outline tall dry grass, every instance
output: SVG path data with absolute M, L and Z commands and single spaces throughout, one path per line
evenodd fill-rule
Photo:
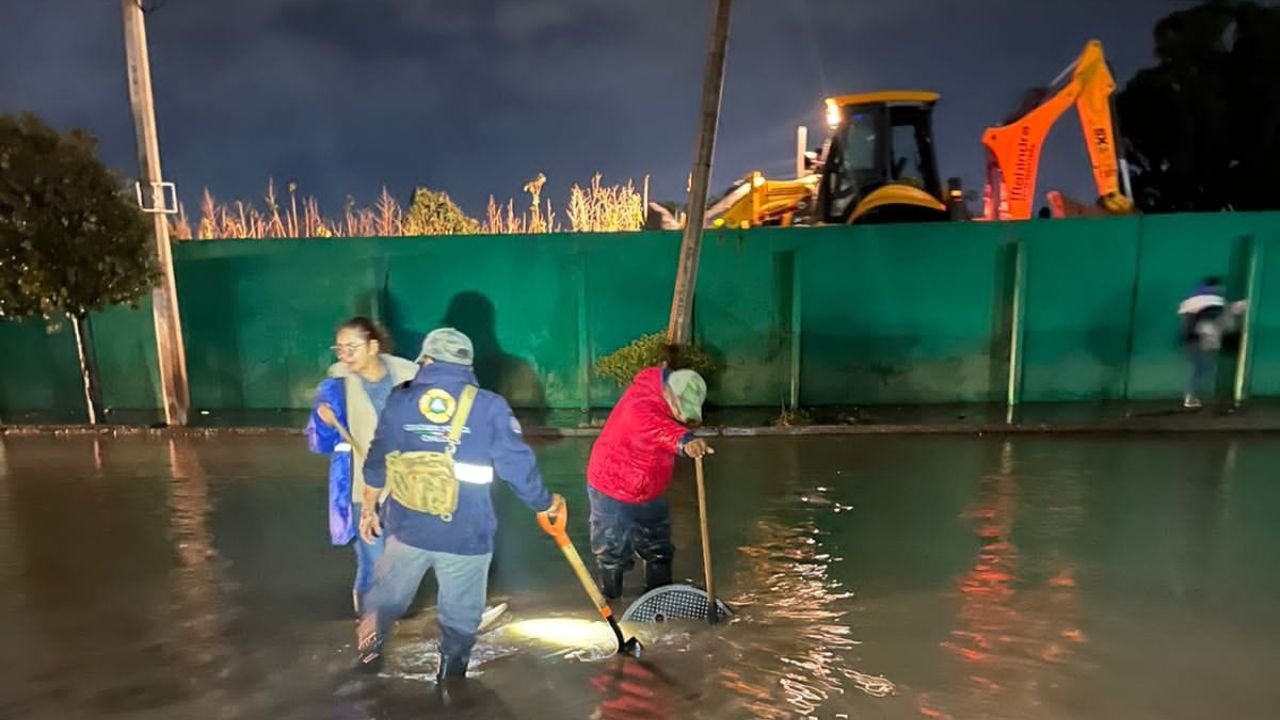
M 207 188 L 202 193 L 198 221 L 189 216 L 183 203 L 171 221 L 171 236 L 176 240 L 360 237 L 453 234 L 458 227 L 478 227 L 483 234 L 521 234 L 564 232 L 550 199 L 542 198 L 546 177 L 540 173 L 522 187 L 529 204 L 518 211 L 514 198 L 500 204 L 491 194 L 484 221 L 473 225 L 466 222 L 442 223 L 438 226 L 405 220 L 409 212 L 384 186 L 372 206 L 360 206 L 349 195 L 342 215 L 335 219 L 325 218 L 314 196 L 300 196 L 296 182 L 287 184 L 287 197 L 281 197 L 270 178 L 260 206 L 241 200 L 220 203 Z M 643 230 L 645 220 L 645 199 L 630 180 L 620 185 L 606 185 L 597 173 L 587 187 L 572 185 L 566 210 L 569 232 L 619 232 Z M 459 209 L 457 217 L 466 218 Z
M 602 185 L 602 175 L 596 173 L 587 189 L 575 184 L 571 189 L 569 203 L 566 213 L 569 217 L 571 230 L 575 232 L 617 232 L 641 230 L 644 226 L 646 213 L 643 196 L 634 187 L 629 179 L 625 185 Z

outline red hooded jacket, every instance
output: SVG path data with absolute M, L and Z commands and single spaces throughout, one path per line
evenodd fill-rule
M 600 435 L 593 446 L 587 470 L 588 485 L 609 497 L 622 502 L 635 503 L 649 502 L 661 496 L 671 481 L 675 459 L 680 454 L 682 443 L 693 437 L 689 430 L 676 420 L 663 395 L 665 368 L 654 367 L 640 371 L 610 414 Z

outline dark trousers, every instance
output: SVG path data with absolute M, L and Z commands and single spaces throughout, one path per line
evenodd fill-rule
M 601 569 L 626 571 L 633 567 L 636 554 L 648 564 L 670 564 L 675 553 L 671 538 L 671 524 L 668 503 L 661 498 L 645 503 L 627 503 L 616 500 L 588 486 L 591 511 L 590 516 L 590 536 L 591 548 Z

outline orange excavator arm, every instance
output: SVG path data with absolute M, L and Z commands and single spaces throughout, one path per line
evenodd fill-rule
M 1130 208 L 1132 204 L 1114 200 L 1123 197 L 1115 131 L 1110 99 L 1116 88 L 1115 81 L 1106 63 L 1100 41 L 1089 42 L 1080 56 L 1055 83 L 1044 100 L 1018 115 L 1010 123 L 984 131 L 983 142 L 988 152 L 987 182 L 984 213 L 986 219 L 1013 220 L 1029 219 L 1032 214 L 1040 153 L 1046 136 L 1054 124 L 1070 106 L 1074 105 L 1079 115 L 1098 193 L 1108 207 Z

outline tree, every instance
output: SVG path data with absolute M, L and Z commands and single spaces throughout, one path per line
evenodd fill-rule
M 451 200 L 447 193 L 434 191 L 420 187 L 415 190 L 412 203 L 402 219 L 402 233 L 407 236 L 426 235 L 474 234 L 479 232 L 479 222 L 468 216 Z
M 1158 65 L 1139 71 L 1117 97 L 1117 107 L 1132 169 L 1135 200 L 1142 210 L 1154 212 L 1280 209 L 1280 195 L 1273 190 L 1276 167 L 1280 167 L 1280 9 L 1249 2 L 1210 1 L 1193 8 L 1173 13 L 1158 22 L 1154 32 Z
M 79 129 L 61 135 L 32 114 L 0 117 L 0 319 L 14 320 L 41 317 L 55 330 L 63 317 L 71 320 L 75 332 L 90 424 L 102 417 L 102 401 L 87 319 L 90 313 L 112 304 L 134 304 L 150 290 L 157 274 L 147 225 L 138 206 L 125 194 L 122 183 L 96 157 L 96 139 Z

